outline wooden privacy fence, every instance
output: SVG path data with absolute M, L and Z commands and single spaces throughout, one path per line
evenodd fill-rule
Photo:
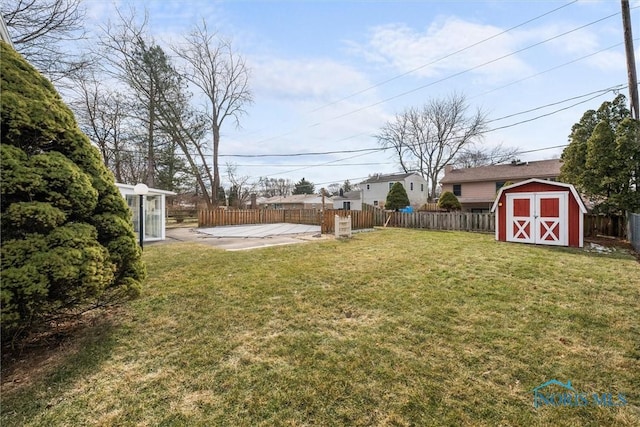
M 216 210 L 199 210 L 198 215 L 198 221 L 199 227 L 207 227 L 229 225 L 289 223 L 312 225 L 320 225 L 323 233 L 333 233 L 335 225 L 335 215 L 344 216 L 351 216 L 353 230 L 367 229 L 379 226 L 441 230 L 452 230 L 495 233 L 495 215 L 491 213 L 443 212 L 428 212 L 422 211 L 410 213 L 390 212 L 378 209 L 362 211 L 327 210 L 323 212 L 312 209 L 297 209 L 230 210 L 218 209 Z M 584 237 L 607 236 L 624 238 L 628 235 L 625 216 L 599 215 L 586 214 L 584 218 Z
M 199 227 L 208 227 L 228 225 L 263 224 L 284 223 L 288 223 L 312 225 L 319 225 L 321 221 L 321 212 L 313 209 L 277 210 L 272 209 L 252 210 L 231 210 L 217 209 L 215 210 L 201 210 L 198 214 L 198 223 Z
M 325 210 L 323 220 L 321 224 L 321 231 L 323 234 L 327 234 L 335 232 L 335 216 L 337 215 L 342 217 L 351 216 L 351 229 L 353 230 L 373 228 L 375 224 L 375 211 L 356 211 L 334 210 Z
M 334 233 L 334 215 L 346 216 L 350 215 L 352 219 L 352 229 L 356 230 L 382 226 L 408 228 L 416 228 L 440 230 L 451 230 L 489 232 L 495 232 L 495 216 L 491 214 L 452 212 L 415 212 L 411 213 L 389 212 L 381 210 L 371 211 L 360 211 L 326 210 L 322 227 L 322 233 Z
M 445 212 L 417 212 L 411 213 L 391 212 L 386 226 L 440 230 L 452 230 L 482 232 L 495 232 L 495 215 L 488 213 Z

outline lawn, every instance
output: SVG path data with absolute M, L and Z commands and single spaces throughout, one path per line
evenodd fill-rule
M 347 241 L 327 241 L 229 253 L 203 245 L 186 243 L 148 246 L 144 254 L 149 273 L 142 297 L 83 331 L 56 351 L 60 353 L 27 379 L 4 385 L 1 425 L 169 425 L 289 426 L 517 425 L 640 425 L 640 266 L 632 256 L 621 254 L 595 254 L 576 249 L 539 247 L 495 242 L 492 235 L 389 229 L 359 234 Z M 533 389 L 551 379 L 571 382 L 576 392 L 588 397 L 587 406 L 533 407 Z M 597 406 L 590 396 L 612 393 L 612 404 L 627 403 L 623 406 Z

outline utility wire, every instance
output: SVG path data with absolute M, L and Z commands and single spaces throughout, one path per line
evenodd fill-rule
M 325 121 L 326 122 L 346 117 L 373 107 L 418 91 L 445 81 L 465 74 L 491 64 L 506 58 L 520 53 L 572 33 L 604 21 L 620 14 L 619 12 L 612 14 L 562 33 L 535 43 L 502 56 L 493 59 L 464 70 L 439 79 L 432 82 L 412 89 L 374 103 L 331 118 Z
M 618 91 L 626 88 L 627 86 L 620 84 L 612 87 L 592 92 L 574 97 L 555 102 L 531 109 L 511 114 L 487 121 L 486 124 L 514 117 L 520 115 L 525 114 L 567 102 L 593 95 L 598 94 L 595 98 L 590 98 L 584 102 L 591 100 L 609 92 L 614 91 Z M 581 104 L 582 102 L 557 111 L 558 112 L 571 107 Z
M 566 4 L 516 25 L 508 29 L 475 43 L 448 54 L 429 63 L 420 66 L 416 68 L 390 78 L 374 85 L 330 103 L 321 106 L 315 109 L 310 111 L 310 113 L 316 112 L 329 106 L 331 106 L 370 90 L 429 66 L 479 45 L 502 35 L 551 14 L 555 12 L 578 2 L 575 0 Z M 380 102 L 346 114 L 348 115 L 377 105 L 431 85 L 430 84 L 385 100 Z M 275 136 L 259 140 L 255 143 L 261 143 L 266 142 L 289 135 L 305 126 L 301 126 L 289 132 Z M 307 126 L 307 128 L 315 127 L 325 122 L 317 122 Z M 435 84 L 446 79 L 431 83 Z M 335 118 L 340 118 L 344 116 L 338 116 Z M 457 74 L 450 77 L 449 78 L 457 76 Z M 473 70 L 473 69 L 465 71 L 465 72 Z
M 541 118 L 546 117 L 571 108 L 581 104 L 585 103 L 602 96 L 608 92 L 604 92 L 587 99 L 563 108 L 555 110 L 551 112 L 544 114 L 525 120 L 511 124 L 491 129 L 485 132 L 488 133 L 495 131 L 512 127 L 522 124 L 537 120 Z M 624 89 L 625 87 L 621 88 Z
M 597 55 L 604 52 L 623 45 L 625 43 L 623 42 L 618 43 L 584 56 L 575 59 L 542 71 L 514 81 L 479 94 L 471 96 L 467 99 L 472 99 L 480 97 L 506 88 L 530 79 L 547 73 L 586 59 Z M 636 41 L 640 40 L 640 37 L 633 40 Z
M 430 66 L 484 43 L 503 35 L 537 20 L 554 13 L 578 2 L 575 0 L 537 16 L 500 32 L 474 43 L 455 51 L 438 58 L 430 62 L 417 67 L 405 72 L 384 80 L 366 88 L 353 93 L 342 98 L 311 110 L 311 113 L 316 112 L 327 107 L 332 106 L 356 96 L 400 78 L 416 72 Z
M 518 151 L 514 153 L 514 155 L 525 154 L 531 153 L 566 147 L 569 144 L 563 144 L 561 145 L 557 145 L 546 147 L 535 149 Z M 356 182 L 355 181 L 368 178 L 368 175 L 363 177 L 353 177 L 341 179 L 337 179 L 332 181 L 328 181 L 319 183 L 314 183 L 314 185 L 323 185 L 335 183 L 340 182 L 347 180 Z
M 295 157 L 302 156 L 325 155 L 331 154 L 352 153 L 362 152 L 369 151 L 378 151 L 380 148 L 364 148 L 366 149 L 344 150 L 331 151 L 319 152 L 312 152 L 277 154 L 235 154 L 219 155 L 219 157 L 227 157 L 250 158 L 278 157 Z
M 362 153 L 357 155 L 318 164 L 296 165 L 268 165 L 275 167 L 300 167 L 302 168 L 275 174 L 276 175 L 293 172 L 311 167 L 315 167 L 331 165 L 345 160 L 391 149 L 391 147 L 373 147 L 368 148 L 349 150 L 339 150 L 319 152 L 293 153 L 269 154 L 234 154 L 220 155 L 220 157 L 255 158 L 284 157 L 294 157 L 339 154 L 343 154 Z M 487 123 L 494 122 L 539 110 L 596 94 L 587 99 L 563 108 L 525 120 L 507 125 L 487 130 L 486 133 L 519 125 L 543 118 L 588 102 L 612 91 L 614 92 L 624 90 L 627 86 L 623 84 L 619 84 L 613 86 L 562 100 L 516 113 L 511 114 L 491 120 Z M 146 154 L 141 150 L 134 150 L 120 149 L 119 151 L 137 154 Z M 522 154 L 539 150 L 533 150 L 531 151 L 520 151 L 515 154 Z M 184 156 L 187 154 L 177 151 L 175 155 Z M 258 164 L 251 165 L 241 165 L 247 167 L 262 166 Z M 196 153 L 188 153 L 195 157 L 200 155 Z M 557 147 L 549 147 L 541 150 L 555 148 Z

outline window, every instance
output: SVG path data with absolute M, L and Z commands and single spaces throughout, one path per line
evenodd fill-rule
M 425 184 L 421 183 L 421 190 L 419 191 L 424 192 L 424 185 Z
M 496 192 L 497 192 L 504 186 L 505 182 L 506 181 L 499 181 L 497 182 L 496 183 Z
M 344 201 L 343 204 L 343 209 L 346 210 L 350 210 L 350 201 Z
M 376 200 L 374 200 L 373 203 L 374 206 L 378 206 L 378 201 Z
M 389 182 L 389 189 L 391 189 L 394 183 L 393 182 Z
M 144 239 L 158 239 L 162 237 L 163 221 L 163 216 L 161 196 L 157 195 L 147 195 L 143 197 L 144 219 Z M 139 233 L 140 197 L 136 195 L 126 195 L 125 198 L 129 207 L 132 211 L 132 219 L 134 230 L 134 232 Z
M 461 184 L 454 184 L 453 187 L 453 194 L 458 197 L 462 196 L 461 195 Z
M 370 190 L 370 184 L 367 184 L 366 187 L 367 190 Z
M 410 184 L 410 189 L 412 192 L 414 188 L 414 184 L 412 181 Z

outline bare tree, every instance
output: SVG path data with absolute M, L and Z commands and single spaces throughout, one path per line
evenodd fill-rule
M 465 168 L 482 166 L 500 164 L 513 160 L 519 152 L 519 150 L 515 148 L 503 147 L 500 143 L 498 146 L 487 148 L 489 147 L 473 147 L 462 150 L 452 163 L 460 168 Z
M 53 81 L 57 81 L 72 74 L 87 65 L 86 58 L 71 54 L 68 48 L 64 48 L 62 43 L 79 40 L 85 37 L 84 24 L 85 12 L 81 5 L 81 0 L 3 0 L 1 4 L 1 12 L 8 28 L 13 43 L 16 48 L 28 61 L 45 74 Z
M 124 83 L 131 89 L 133 108 L 137 120 L 143 125 L 144 131 L 143 145 L 146 152 L 146 173 L 144 181 L 148 186 L 155 187 L 158 154 L 157 149 L 164 135 L 158 134 L 159 120 L 158 113 L 162 103 L 171 94 L 176 93 L 176 88 L 179 84 L 179 77 L 163 50 L 146 32 L 147 15 L 139 25 L 135 21 L 135 15 L 133 11 L 128 17 L 118 11 L 120 21 L 115 25 L 110 24 L 106 27 L 100 43 L 104 50 L 103 54 L 109 65 L 105 70 Z
M 385 147 L 393 148 L 402 169 L 406 172 L 414 171 L 420 173 L 430 183 L 429 198 L 435 199 L 439 175 L 443 170 L 445 165 L 453 161 L 462 149 L 469 146 L 481 138 L 486 129 L 486 115 L 478 109 L 473 115 L 468 115 L 468 107 L 464 95 L 454 94 L 446 98 L 431 100 L 420 109 L 416 108 L 408 108 L 404 113 L 396 115 L 395 119 L 385 125 L 377 136 L 378 142 Z
M 240 117 L 247 112 L 244 109 L 245 105 L 252 102 L 252 95 L 248 85 L 249 77 L 249 71 L 242 57 L 234 53 L 230 42 L 219 37 L 214 33 L 209 33 L 205 23 L 200 26 L 196 27 L 179 47 L 173 47 L 173 51 L 186 62 L 185 75 L 188 81 L 200 89 L 210 102 L 207 114 L 211 131 L 213 152 L 212 157 L 212 165 L 214 180 L 211 190 L 213 200 L 217 200 L 217 193 L 220 182 L 220 177 L 218 161 L 221 128 L 226 119 L 233 119 L 238 127 Z
M 113 89 L 105 87 L 93 69 L 88 69 L 81 73 L 75 75 L 73 79 L 76 98 L 71 104 L 76 114 L 81 129 L 100 150 L 105 164 L 114 174 L 117 182 L 134 182 L 131 167 L 134 163 L 128 157 L 132 156 L 135 148 L 128 144 L 127 131 L 127 118 L 129 114 L 123 94 Z M 136 177 L 140 173 L 133 173 Z
M 258 185 L 259 187 L 261 196 L 265 197 L 282 196 L 287 196 L 291 195 L 293 188 L 294 184 L 290 179 L 280 178 L 272 178 L 264 177 L 259 179 Z
M 237 165 L 227 162 L 226 165 L 226 173 L 230 186 L 228 198 L 229 207 L 244 208 L 249 201 L 252 193 L 255 192 L 257 185 L 251 182 L 251 177 L 238 175 L 237 170 Z

